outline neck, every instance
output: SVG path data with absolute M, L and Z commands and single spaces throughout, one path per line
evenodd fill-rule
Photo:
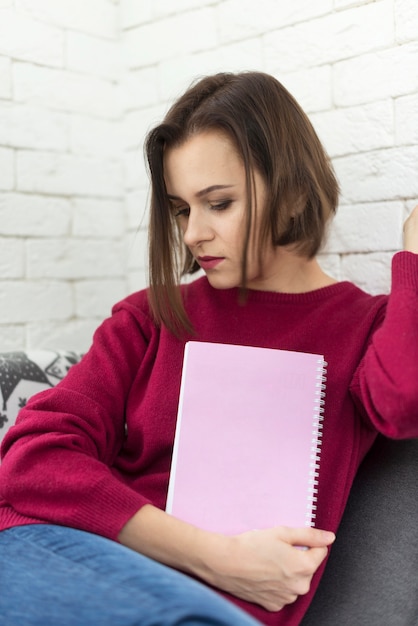
M 304 293 L 328 286 L 337 282 L 335 279 L 325 273 L 320 266 L 316 258 L 310 259 L 298 255 L 286 248 L 276 248 L 273 255 L 268 264 L 268 268 L 263 271 L 256 281 L 249 281 L 248 288 L 258 290 L 279 292 L 286 293 Z

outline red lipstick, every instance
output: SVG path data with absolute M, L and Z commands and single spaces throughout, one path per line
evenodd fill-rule
M 208 270 L 213 269 L 220 263 L 224 260 L 224 257 L 202 256 L 201 258 L 200 256 L 196 259 L 203 270 Z

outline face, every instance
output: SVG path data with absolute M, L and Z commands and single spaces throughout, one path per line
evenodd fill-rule
M 193 256 L 205 272 L 212 287 L 223 289 L 240 286 L 241 280 L 241 267 L 243 255 L 246 208 L 246 181 L 244 165 L 230 139 L 223 132 L 207 131 L 193 136 L 178 147 L 167 149 L 164 160 L 164 171 L 167 192 L 175 215 L 183 234 L 184 241 Z M 255 289 L 269 289 L 266 280 L 274 254 L 273 246 L 263 253 L 263 261 L 261 267 L 255 252 L 256 227 L 257 219 L 263 209 L 266 192 L 265 184 L 260 174 L 254 170 L 255 187 L 253 200 L 255 225 L 249 252 L 247 274 L 247 287 Z

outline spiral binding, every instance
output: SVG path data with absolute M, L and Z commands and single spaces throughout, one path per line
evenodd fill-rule
M 318 492 L 318 483 L 320 458 L 322 442 L 325 396 L 326 383 L 327 377 L 327 363 L 321 356 L 316 363 L 318 363 L 316 381 L 316 397 L 314 402 L 313 425 L 311 445 L 310 464 L 308 487 L 308 500 L 306 516 L 306 526 L 315 526 L 317 496 Z

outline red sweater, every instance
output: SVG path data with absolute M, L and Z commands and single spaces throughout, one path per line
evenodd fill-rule
M 48 522 L 83 529 L 116 540 L 121 528 L 145 502 L 164 509 L 165 505 L 179 392 L 184 343 L 163 329 L 156 328 L 149 313 L 145 290 L 128 297 L 114 307 L 112 316 L 97 329 L 91 349 L 58 386 L 36 395 L 20 413 L 15 427 L 5 436 L 0 474 L 0 529 L 22 524 Z M 185 289 L 185 305 L 196 331 L 195 340 L 232 343 L 320 353 L 329 362 L 316 527 L 337 531 L 355 471 L 379 431 L 392 438 L 418 437 L 418 256 L 404 251 L 394 256 L 391 296 L 370 296 L 346 281 L 305 294 L 286 294 L 250 291 L 246 305 L 238 304 L 238 290 L 214 290 L 203 277 Z M 322 569 L 313 579 L 311 592 L 277 613 L 270 613 L 257 606 L 230 598 L 266 624 L 293 626 L 300 622 L 319 580 Z

